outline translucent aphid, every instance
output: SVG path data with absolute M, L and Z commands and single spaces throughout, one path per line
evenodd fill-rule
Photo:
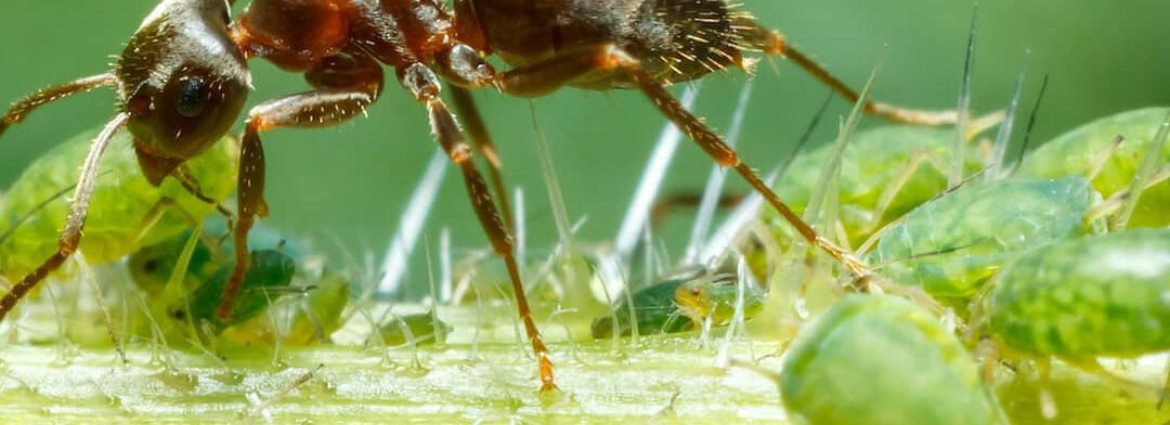
M 674 279 L 660 282 L 632 293 L 635 320 L 639 334 L 644 335 L 686 332 L 702 329 L 704 322 L 716 327 L 728 325 L 734 315 L 737 292 L 736 281 L 734 275 L 716 275 L 693 279 Z M 632 334 L 631 315 L 626 300 L 621 300 L 614 309 L 613 313 L 598 317 L 592 323 L 593 338 L 604 338 L 612 336 L 615 332 L 624 337 Z M 761 289 L 749 286 L 744 295 L 744 319 L 751 319 L 762 307 L 766 293 Z M 614 326 L 615 316 L 618 324 Z
M 1092 174 L 1092 187 L 1107 199 L 1128 189 L 1150 145 L 1154 143 L 1160 126 L 1170 113 L 1170 108 L 1161 107 L 1129 111 L 1098 120 L 1071 131 L 1045 144 L 1027 156 L 1017 172 L 1017 176 L 1024 177 L 1054 178 L 1070 175 L 1083 175 Z M 1144 190 L 1129 223 L 1129 227 L 1170 227 L 1170 182 L 1163 178 Z M 1170 143 L 1163 147 L 1159 160 L 1160 168 L 1165 170 L 1170 161 Z M 1122 142 L 1115 147 L 1110 147 L 1118 137 L 1122 136 Z M 1110 149 L 1116 149 L 1111 155 L 1101 156 Z
M 401 346 L 409 343 L 416 344 L 433 344 L 436 340 L 436 328 L 445 335 L 450 333 L 452 329 L 448 324 L 434 317 L 432 313 L 428 313 L 394 316 L 389 320 L 379 327 L 379 333 L 387 346 Z
M 997 408 L 986 392 L 973 359 L 956 337 L 946 331 L 932 314 L 900 298 L 858 295 L 850 295 L 804 330 L 787 353 L 781 373 L 776 378 L 784 405 L 796 423 L 824 425 L 981 425 L 997 423 Z
M 947 189 L 946 162 L 955 139 L 954 130 L 913 127 L 888 127 L 859 132 L 851 138 L 842 153 L 840 178 L 837 185 L 839 189 L 839 212 L 841 223 L 854 247 L 866 240 L 872 232 Z M 817 178 L 832 152 L 831 144 L 796 157 L 782 180 L 775 186 L 778 194 L 799 214 L 803 213 L 817 184 Z M 790 231 L 777 220 L 782 220 L 774 211 L 766 210 L 763 217 L 778 231 Z M 965 169 L 972 172 L 980 167 L 979 156 L 973 152 L 968 154 Z
M 233 141 L 218 144 L 185 164 L 187 180 L 196 186 L 206 199 L 202 200 L 193 195 L 175 178 L 165 179 L 160 187 L 153 187 L 139 171 L 130 133 L 121 133 L 113 138 L 111 146 L 102 161 L 102 170 L 96 182 L 85 232 L 80 248 L 87 262 L 94 265 L 112 262 L 132 253 L 139 247 L 163 242 L 188 230 L 216 208 L 215 203 L 226 198 L 235 186 L 234 171 L 237 166 L 238 149 Z M 77 182 L 76 168 L 85 157 L 96 129 L 75 137 L 45 154 L 29 166 L 7 192 L 0 214 L 0 274 L 14 281 L 38 266 L 57 250 L 58 236 L 65 223 L 71 203 L 67 195 Z
M 1084 216 L 1089 211 L 1094 195 L 1086 178 L 1078 176 L 1055 179 L 1024 179 L 1004 180 L 962 188 L 915 209 L 884 231 L 876 248 L 867 258 L 871 264 L 882 264 L 881 273 L 894 282 L 922 287 L 926 292 L 941 300 L 963 300 L 972 295 L 1005 263 L 1023 251 L 1045 244 L 1082 234 L 1085 230 Z

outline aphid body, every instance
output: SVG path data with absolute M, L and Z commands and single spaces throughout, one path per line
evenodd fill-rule
M 984 307 L 989 334 L 1011 351 L 1030 355 L 1078 360 L 1100 357 L 1132 357 L 1170 350 L 1170 229 L 1138 229 L 1119 233 L 1068 240 L 1033 250 L 1013 262 L 995 277 Z
M 817 425 L 963 425 L 995 423 L 995 409 L 985 393 L 974 361 L 960 342 L 926 311 L 900 298 L 850 295 L 803 331 L 787 352 L 778 382 L 784 404 L 797 423 Z
M 1086 178 L 1078 176 L 1055 179 L 1010 179 L 962 188 L 921 206 L 907 214 L 884 233 L 875 250 L 867 257 L 872 263 L 884 265 L 881 273 L 898 283 L 919 286 L 936 298 L 962 301 L 975 294 L 1000 267 L 1020 253 L 1038 246 L 1083 234 L 1086 228 L 1084 217 L 1090 206 L 1094 195 Z
M 125 257 L 141 247 L 156 244 L 187 231 L 215 209 L 214 205 L 194 197 L 176 181 L 170 179 L 158 187 L 153 186 L 137 171 L 138 165 L 129 134 L 120 134 L 112 140 L 111 150 L 102 161 L 103 172 L 96 181 L 92 197 L 94 204 L 81 248 L 90 264 L 103 264 Z M 77 183 L 76 166 L 83 160 L 95 132 L 86 132 L 53 149 L 31 164 L 6 194 L 7 201 L 0 209 L 0 249 L 0 274 L 14 280 L 19 279 L 40 265 L 56 248 L 58 233 L 64 228 L 70 205 L 67 194 Z M 215 203 L 224 200 L 235 186 L 232 175 L 237 165 L 238 147 L 230 140 L 188 161 L 186 166 L 204 194 Z

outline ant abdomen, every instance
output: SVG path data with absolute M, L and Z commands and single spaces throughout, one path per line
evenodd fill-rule
M 226 2 L 219 0 L 177 0 L 163 3 L 145 21 L 129 42 L 116 64 L 115 73 L 117 78 L 122 110 L 131 115 L 126 127 L 134 134 L 139 155 L 176 165 L 204 151 L 227 132 L 240 114 L 249 90 L 250 76 L 244 57 L 229 36 L 227 31 L 229 20 Z M 157 170 L 166 175 L 171 169 Z
M 644 0 L 631 27 L 632 34 L 631 41 L 625 48 L 638 59 L 647 73 L 666 82 L 675 82 L 691 80 L 731 66 L 743 67 L 743 60 L 735 23 L 737 15 L 724 0 Z

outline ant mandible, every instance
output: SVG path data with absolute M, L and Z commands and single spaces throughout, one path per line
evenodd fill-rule
M 720 165 L 733 168 L 808 240 L 842 262 L 860 278 L 871 274 L 863 263 L 816 232 L 792 212 L 730 148 L 666 90 L 667 86 L 731 67 L 746 68 L 751 62 L 742 55 L 750 50 L 789 58 L 851 102 L 859 94 L 784 42 L 782 35 L 758 25 L 749 13 L 735 10 L 723 0 L 457 0 L 451 12 L 437 0 L 253 0 L 234 23 L 229 13 L 234 0 L 162 0 L 133 35 L 111 72 L 43 89 L 15 103 L 0 122 L 0 133 L 40 106 L 71 95 L 106 86 L 117 86 L 118 112 L 93 142 L 76 187 L 70 215 L 55 253 L 0 298 L 0 318 L 78 248 L 100 159 L 112 136 L 124 127 L 131 132 L 143 175 L 156 185 L 169 176 L 180 178 L 184 161 L 202 152 L 228 131 L 241 112 L 250 88 L 249 58 L 265 58 L 286 71 L 302 73 L 313 90 L 261 103 L 249 111 L 241 144 L 237 218 L 234 230 L 236 264 L 217 315 L 228 318 L 248 264 L 247 235 L 257 216 L 266 216 L 269 210 L 263 198 L 265 161 L 260 133 L 280 127 L 319 127 L 335 125 L 359 115 L 383 93 L 383 64 L 393 68 L 402 87 L 426 108 L 434 137 L 462 172 L 472 206 L 493 247 L 506 263 L 521 318 L 539 363 L 541 389 L 555 389 L 552 364 L 532 318 L 519 275 L 508 224 L 502 220 L 492 190 L 509 218 L 498 157 L 468 90 L 487 86 L 514 97 L 537 97 L 567 86 L 598 90 L 636 88 Z M 953 121 L 956 114 L 907 110 L 870 102 L 865 111 L 899 122 L 934 124 Z M 468 129 L 470 144 L 440 95 L 445 79 Z M 473 148 L 488 159 L 493 190 L 473 164 Z M 495 53 L 514 68 L 498 73 L 484 58 Z

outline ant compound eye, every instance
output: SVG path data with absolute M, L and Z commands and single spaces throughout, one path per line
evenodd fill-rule
M 194 118 L 199 116 L 203 112 L 207 97 L 207 85 L 203 79 L 199 77 L 184 77 L 179 81 L 178 94 L 176 109 L 180 115 L 187 118 Z

